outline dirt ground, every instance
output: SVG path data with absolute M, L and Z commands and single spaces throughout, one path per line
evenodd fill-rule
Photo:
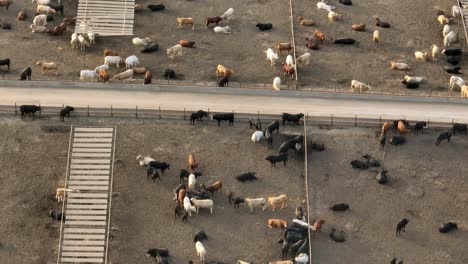
M 131 37 L 97 37 L 97 44 L 85 53 L 70 49 L 69 39 L 74 28 L 70 28 L 66 35 L 55 37 L 44 34 L 32 34 L 28 27 L 32 19 L 16 24 L 15 17 L 19 10 L 24 9 L 32 16 L 34 6 L 28 1 L 14 3 L 9 10 L 0 9 L 1 21 L 13 23 L 12 31 L 0 30 L 0 58 L 10 57 L 13 62 L 11 72 L 5 74 L 4 79 L 17 79 L 22 69 L 41 59 L 59 62 L 59 75 L 50 78 L 64 80 L 77 80 L 81 69 L 91 69 L 103 63 L 103 48 L 116 49 L 125 56 L 138 55 L 142 65 L 152 69 L 155 83 L 165 83 L 160 76 L 167 67 L 176 70 L 178 84 L 213 85 L 216 80 L 215 71 L 217 64 L 222 64 L 235 71 L 230 87 L 269 87 L 274 76 L 281 76 L 284 84 L 293 84 L 281 75 L 280 62 L 285 60 L 285 55 L 280 56 L 280 60 L 272 70 L 263 51 L 277 42 L 288 42 L 291 38 L 288 1 L 275 1 L 253 0 L 240 4 L 234 0 L 162 1 L 167 6 L 165 11 L 152 13 L 147 10 L 136 13 L 134 37 L 150 37 L 160 45 L 160 51 L 150 54 L 141 54 L 138 47 L 131 43 Z M 383 1 L 357 1 L 351 6 L 343 6 L 335 0 L 331 0 L 330 4 L 337 7 L 336 11 L 343 15 L 342 20 L 332 23 L 328 22 L 326 11 L 317 9 L 316 1 L 295 0 L 293 10 L 297 56 L 306 52 L 305 37 L 313 35 L 313 31 L 316 27 L 325 33 L 327 39 L 319 51 L 312 51 L 312 64 L 299 71 L 299 88 L 317 90 L 349 90 L 350 80 L 355 79 L 370 84 L 375 92 L 421 94 L 430 91 L 447 95 L 447 83 L 450 75 L 441 69 L 447 63 L 441 58 L 437 63 L 415 61 L 414 51 L 429 51 L 433 42 L 442 49 L 443 45 L 441 31 L 442 27 L 437 21 L 436 10 L 450 11 L 451 3 L 442 0 L 412 1 L 387 0 Z M 193 32 L 189 28 L 177 30 L 176 16 L 192 16 L 198 24 L 204 23 L 205 17 L 219 15 L 231 7 L 235 9 L 234 18 L 230 23 L 233 34 L 221 35 L 215 34 L 210 28 L 207 32 L 201 25 Z M 165 49 L 176 44 L 180 38 L 196 41 L 196 49 L 184 49 L 184 55 L 173 61 L 167 57 Z M 399 83 L 405 74 L 427 77 L 427 82 L 416 90 L 408 90 Z M 379 28 L 382 44 L 378 47 L 373 47 L 372 32 L 376 28 L 374 19 L 376 15 L 393 26 L 388 29 Z M 332 44 L 332 39 L 351 37 L 358 40 L 358 44 L 350 47 L 342 47 Z M 407 72 L 389 70 L 389 60 L 409 63 L 411 69 Z M 76 1 L 64 0 L 66 17 L 76 16 Z M 299 15 L 316 20 L 319 25 L 312 27 L 301 26 L 296 19 Z M 273 30 L 260 33 L 254 25 L 259 22 L 273 22 Z M 454 46 L 461 46 L 463 42 L 463 31 L 456 18 L 451 26 L 460 36 L 460 41 Z M 350 27 L 356 23 L 366 23 L 367 32 L 353 32 Z M 33 79 L 48 79 L 39 73 L 39 67 L 33 66 Z M 21 52 L 30 49 L 32 44 L 35 52 Z M 136 1 L 146 6 L 149 1 Z M 112 69 L 111 74 L 118 73 L 117 69 Z M 54 25 L 62 18 L 58 15 Z M 462 61 L 461 68 L 466 64 Z
M 379 151 L 377 129 L 344 128 L 324 129 L 314 127 L 307 129 L 314 139 L 325 143 L 326 151 L 310 155 L 308 167 L 311 201 L 311 211 L 314 217 L 323 218 L 326 222 L 321 236 L 313 240 L 312 248 L 313 264 L 322 264 L 347 263 L 389 263 L 392 258 L 397 257 L 403 259 L 405 263 L 419 264 L 432 263 L 446 263 L 457 264 L 468 263 L 468 254 L 463 246 L 468 240 L 468 227 L 467 216 L 468 197 L 466 191 L 468 187 L 466 158 L 468 151 L 468 137 L 457 135 L 452 138 L 452 143 L 442 142 L 439 147 L 433 146 L 439 132 L 429 129 L 419 136 L 407 135 L 407 145 L 396 147 L 387 144 L 385 151 Z M 377 168 L 364 171 L 352 169 L 349 163 L 354 159 L 358 159 L 366 153 L 378 159 L 387 170 L 390 178 L 388 185 L 379 185 L 375 179 Z M 438 233 L 439 224 L 453 220 L 458 224 L 460 230 L 447 234 Z M 331 240 L 328 235 L 332 227 L 346 232 L 347 241 L 341 244 Z M 410 220 L 406 230 L 399 238 L 394 237 L 396 224 L 404 217 Z M 339 213 L 331 212 L 327 207 L 342 201 L 350 205 L 350 211 Z
M 59 234 L 59 229 L 56 223 L 52 223 L 47 216 L 49 210 L 61 210 L 61 205 L 54 200 L 55 189 L 63 182 L 66 165 L 69 135 L 69 131 L 57 132 L 49 132 L 43 127 L 47 122 L 20 121 L 16 119 L 1 117 L 0 122 L 0 163 L 2 167 L 0 174 L 0 192 L 2 219 L 0 223 L 0 263 L 10 264 L 55 263 Z
M 118 125 L 114 174 L 114 192 L 120 193 L 112 199 L 112 228 L 110 247 L 110 260 L 114 263 L 150 263 L 145 254 L 147 249 L 155 247 L 169 247 L 172 263 L 185 263 L 190 259 L 197 260 L 192 239 L 193 232 L 204 229 L 210 240 L 204 243 L 207 250 L 207 259 L 232 263 L 240 259 L 262 263 L 277 259 L 280 253 L 277 241 L 282 235 L 282 230 L 270 230 L 265 226 L 268 218 L 281 218 L 290 221 L 294 215 L 294 207 L 301 204 L 304 200 L 303 179 L 304 170 L 302 157 L 292 154 L 286 167 L 271 168 L 269 163 L 264 160 L 265 156 L 276 153 L 281 140 L 277 136 L 273 147 L 250 141 L 251 132 L 246 123 L 237 123 L 229 129 L 225 123 L 218 127 L 212 122 L 192 127 L 184 122 L 120 119 L 73 119 L 74 125 Z M 69 124 L 60 124 L 62 132 L 48 133 L 47 127 L 58 126 L 56 119 L 43 119 L 20 121 L 16 118 L 2 117 L 0 135 L 0 161 L 4 168 L 0 174 L 1 183 L 0 196 L 4 202 L 1 207 L 4 217 L 0 224 L 0 263 L 55 263 L 56 259 L 59 233 L 56 222 L 52 223 L 46 215 L 49 209 L 60 209 L 58 203 L 52 199 L 55 187 L 63 185 L 63 175 L 65 171 L 69 133 L 65 128 Z M 195 152 L 200 162 L 200 170 L 203 174 L 198 183 L 210 184 L 216 180 L 223 180 L 223 192 L 215 194 L 213 215 L 202 209 L 199 215 L 191 216 L 185 225 L 180 219 L 174 220 L 173 210 L 174 206 L 172 190 L 179 184 L 178 174 L 181 168 L 186 168 L 188 152 Z M 248 208 L 241 205 L 241 209 L 235 209 L 228 203 L 226 194 L 230 191 L 241 197 L 263 197 L 274 196 L 284 193 L 289 197 L 288 208 L 274 212 L 269 209 L 262 212 L 259 208 L 251 214 Z M 146 171 L 134 160 L 138 154 L 149 155 L 156 159 L 171 162 L 171 169 L 162 178 L 161 182 L 146 182 Z M 248 183 L 240 183 L 233 178 L 238 174 L 254 170 L 259 180 Z M 281 133 L 301 133 L 301 127 L 281 127 Z M 18 166 L 18 159 L 26 162 L 27 166 Z

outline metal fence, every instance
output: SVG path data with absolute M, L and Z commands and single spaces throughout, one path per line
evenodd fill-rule
M 380 115 L 369 116 L 357 115 L 337 116 L 332 114 L 324 115 L 306 113 L 305 119 L 308 126 L 345 127 L 373 127 L 380 128 L 384 122 L 402 119 L 410 121 L 423 121 L 427 122 L 428 126 L 435 129 L 451 127 L 452 123 L 466 123 L 468 120 L 447 119 L 443 120 L 429 119 L 425 120 L 415 119 L 409 116 L 394 115 L 378 116 Z M 123 108 L 115 107 L 111 105 L 107 108 L 99 107 L 94 107 L 89 105 L 83 106 L 78 106 L 74 105 L 74 110 L 71 115 L 73 117 L 110 117 L 121 118 L 144 119 L 181 120 L 185 120 L 189 121 L 191 113 L 201 109 L 163 109 L 158 104 L 151 108 L 142 108 L 137 105 L 133 108 Z M 232 111 L 235 115 L 236 121 L 246 121 L 259 118 L 263 121 L 271 121 L 281 119 L 281 115 L 258 111 L 255 114 L 250 111 Z M 40 105 L 42 110 L 36 114 L 36 118 L 59 118 L 60 109 L 65 105 Z M 15 115 L 20 116 L 20 103 L 13 105 L 0 105 L 0 115 Z M 222 112 L 226 112 L 208 108 L 204 110 L 210 114 Z

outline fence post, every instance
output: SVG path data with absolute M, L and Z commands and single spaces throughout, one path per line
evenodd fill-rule
M 186 120 L 186 108 L 184 106 L 184 120 Z
M 87 107 L 87 116 L 89 117 L 90 116 L 89 105 Z
M 379 127 L 382 127 L 382 119 L 380 115 L 379 118 Z
M 357 114 L 355 114 L 355 127 L 357 127 Z
M 159 105 L 159 119 L 163 118 L 161 116 L 161 107 Z
M 15 115 L 17 115 L 17 105 L 15 101 Z
M 259 111 L 257 111 L 257 120 L 259 120 Z
M 42 111 L 39 111 L 39 116 L 41 116 Z M 39 108 L 42 110 L 41 104 L 39 104 Z M 452 122 L 453 124 L 453 119 Z
M 138 119 L 138 108 L 136 105 L 136 107 L 135 110 L 136 108 L 135 115 L 136 119 Z
M 209 107 L 207 113 L 208 111 L 208 118 L 209 120 L 209 116 L 210 112 Z
M 112 104 L 110 108 L 111 112 L 111 117 L 113 117 L 113 108 Z
M 332 113 L 331 115 L 331 127 L 333 127 L 333 122 L 334 120 L 333 119 L 334 117 Z

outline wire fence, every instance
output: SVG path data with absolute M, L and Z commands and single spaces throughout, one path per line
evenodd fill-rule
M 375 127 L 379 128 L 386 122 L 390 122 L 401 119 L 413 122 L 420 121 L 425 121 L 429 127 L 436 129 L 451 127 L 453 123 L 468 123 L 468 119 L 463 120 L 446 118 L 442 119 L 426 119 L 414 118 L 410 116 L 394 115 L 376 115 L 370 116 L 350 114 L 351 115 L 316 114 L 305 113 L 305 120 L 308 126 L 343 127 Z M 110 105 L 109 107 L 78 106 L 74 105 L 74 110 L 71 114 L 72 118 L 77 117 L 107 117 L 139 119 L 183 120 L 189 121 L 191 113 L 200 110 L 207 111 L 209 115 L 216 113 L 227 112 L 209 108 L 189 109 L 165 109 L 157 105 L 151 108 L 142 108 L 137 105 L 133 108 L 121 108 Z M 281 120 L 281 114 L 276 114 L 257 111 L 256 113 L 251 111 L 237 111 L 233 110 L 228 112 L 235 113 L 235 121 L 246 121 L 254 119 L 259 119 L 263 121 L 268 121 Z M 36 118 L 55 119 L 59 120 L 59 112 L 66 105 L 41 105 L 41 112 L 36 112 Z M 15 103 L 14 105 L 0 105 L 0 115 L 13 115 L 20 116 L 20 104 Z

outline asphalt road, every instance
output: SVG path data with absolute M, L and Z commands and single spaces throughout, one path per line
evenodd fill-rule
M 361 118 L 384 118 L 393 119 L 405 117 L 410 120 L 428 120 L 440 122 L 459 122 L 468 123 L 468 104 L 454 104 L 447 102 L 436 103 L 432 102 L 383 100 L 378 98 L 374 100 L 365 99 L 326 97 L 316 98 L 299 94 L 290 94 L 290 96 L 281 96 L 269 93 L 249 94 L 244 93 L 240 90 L 230 94 L 214 93 L 156 91 L 132 90 L 122 90 L 78 88 L 15 88 L 0 88 L 0 105 L 25 104 L 36 104 L 61 106 L 62 104 L 77 106 L 104 107 L 125 108 L 134 109 L 137 104 L 139 108 L 154 108 L 159 106 L 166 110 L 181 110 L 185 108 L 191 110 L 210 108 L 211 111 L 224 112 L 229 112 L 233 110 L 237 112 L 272 114 L 279 114 L 283 112 L 295 113 L 300 112 L 315 116 L 320 115 L 328 116 L 332 114 L 336 116 L 351 117 L 357 115 Z

